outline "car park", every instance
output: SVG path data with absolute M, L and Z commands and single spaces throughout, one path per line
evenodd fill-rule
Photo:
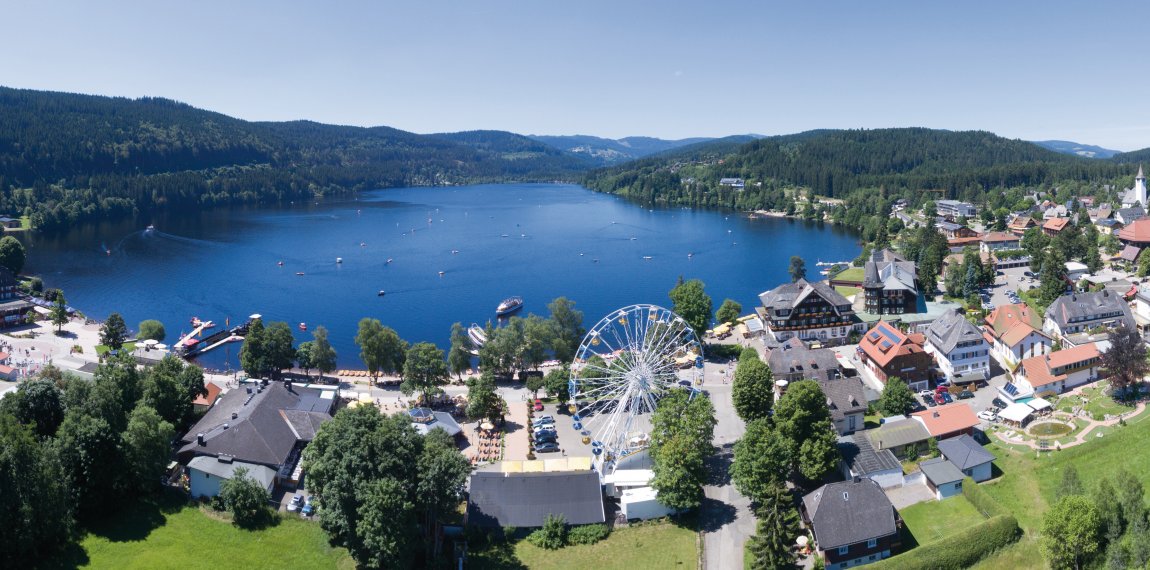
M 292 498 L 287 507 L 287 512 L 295 512 L 303 505 L 304 499 L 303 495 L 297 494 Z
M 543 453 L 556 452 L 560 450 L 559 445 L 555 442 L 545 442 L 534 446 L 534 451 L 537 453 Z
M 977 417 L 981 420 L 992 422 L 997 419 L 997 414 L 989 410 L 985 410 L 978 412 Z

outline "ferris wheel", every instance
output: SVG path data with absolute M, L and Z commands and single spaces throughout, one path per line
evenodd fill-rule
M 661 306 L 642 304 L 618 309 L 602 319 L 587 333 L 580 345 L 571 367 L 570 394 L 575 429 L 582 434 L 584 443 L 591 446 L 594 463 L 603 475 L 613 471 L 619 460 L 646 449 L 649 443 L 650 418 L 659 399 L 672 389 L 690 389 L 700 379 L 702 371 L 702 348 L 694 331 L 680 316 Z

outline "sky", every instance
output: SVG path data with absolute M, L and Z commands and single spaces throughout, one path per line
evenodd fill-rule
M 420 133 L 492 129 L 528 134 L 586 134 L 614 138 L 638 135 L 670 139 L 752 133 L 774 135 L 820 128 L 873 128 L 918 126 L 959 130 L 979 129 L 1026 140 L 1065 139 L 1124 151 L 1150 147 L 1150 82 L 1145 65 L 1150 52 L 1150 2 L 985 1 L 939 2 L 905 1 L 640 1 L 464 0 L 298 2 L 293 0 L 168 2 L 3 0 L 4 47 L 0 55 L 0 84 L 12 87 L 131 97 L 162 96 L 248 120 L 308 120 L 363 126 L 384 125 Z

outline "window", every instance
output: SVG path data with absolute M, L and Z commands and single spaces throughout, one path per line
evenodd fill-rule
M 841 555 L 845 555 L 848 553 L 849 547 L 847 546 L 840 546 L 838 550 L 838 554 Z
M 876 548 L 877 546 L 877 540 L 876 538 L 872 538 L 867 541 L 867 547 L 870 548 Z

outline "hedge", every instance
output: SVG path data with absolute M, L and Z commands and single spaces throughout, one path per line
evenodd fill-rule
M 1016 519 L 1011 515 L 998 515 L 979 524 L 954 534 L 925 544 L 906 552 L 868 566 L 875 570 L 891 569 L 908 570 L 959 570 L 968 568 L 995 552 L 1017 541 L 1021 535 L 1021 530 Z
M 962 494 L 984 517 L 991 517 L 1010 514 L 994 499 L 988 494 L 969 477 L 965 477 L 962 483 Z

